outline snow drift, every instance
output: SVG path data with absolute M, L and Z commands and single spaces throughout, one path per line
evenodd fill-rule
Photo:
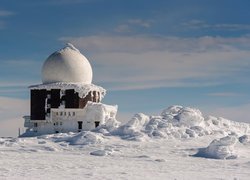
M 193 156 L 200 157 L 217 159 L 236 159 L 238 156 L 235 151 L 234 147 L 237 141 L 237 138 L 233 136 L 227 136 L 222 138 L 213 140 L 207 148 L 203 148 L 199 149 L 198 153 Z
M 70 145 L 81 145 L 86 146 L 84 145 L 98 144 L 102 143 L 104 140 L 103 135 L 100 133 L 96 133 L 88 131 L 82 131 L 84 132 L 76 133 L 63 133 L 47 135 L 39 136 L 38 139 L 48 139 L 52 141 L 57 143 L 64 142 Z
M 56 151 L 65 149 L 69 146 L 83 147 L 98 144 L 104 144 L 108 140 L 110 136 L 116 136 L 125 140 L 140 141 L 145 141 L 149 139 L 180 139 L 195 138 L 210 135 L 214 135 L 215 138 L 227 136 L 219 140 L 214 140 L 207 148 L 200 150 L 198 154 L 203 157 L 207 157 L 227 159 L 230 158 L 237 157 L 233 148 L 235 141 L 240 142 L 243 144 L 250 144 L 249 124 L 236 122 L 221 118 L 210 116 L 205 116 L 197 109 L 179 106 L 172 106 L 162 111 L 161 115 L 155 116 L 149 116 L 142 113 L 135 114 L 128 122 L 122 125 L 114 118 L 110 119 L 107 123 L 101 125 L 92 131 L 85 131 L 78 133 L 64 133 L 45 135 L 32 138 L 0 138 L 0 147 L 15 146 L 20 146 L 30 150 L 29 146 L 30 142 L 34 142 L 33 144 L 41 150 L 52 150 Z M 108 155 L 112 153 L 112 150 L 108 149 L 98 149 L 90 153 L 91 155 L 102 156 Z
M 142 140 L 148 137 L 155 138 L 191 138 L 208 135 L 216 134 L 220 134 L 224 136 L 230 135 L 234 135 L 241 136 L 245 134 L 249 134 L 249 130 L 250 128 L 249 124 L 231 121 L 223 118 L 219 118 L 211 116 L 205 116 L 197 109 L 187 107 L 177 106 L 172 106 L 162 111 L 160 116 L 148 116 L 142 113 L 135 114 L 132 119 L 125 124 L 117 128 L 113 128 L 114 130 L 110 131 L 110 134 L 119 136 L 124 139 L 133 140 Z
M 172 106 L 162 111 L 161 115 L 155 116 L 149 116 L 142 113 L 135 114 L 128 122 L 122 125 L 115 118 L 111 118 L 105 122 L 107 123 L 101 125 L 87 134 L 84 132 L 80 133 L 70 140 L 64 139 L 69 136 L 70 133 L 65 133 L 68 134 L 63 139 L 73 145 L 78 144 L 83 144 L 88 143 L 85 141 L 88 134 L 88 137 L 96 136 L 97 133 L 103 136 L 109 136 L 111 135 L 121 137 L 122 139 L 140 141 L 144 141 L 148 138 L 182 139 L 199 137 L 209 135 L 218 135 L 223 136 L 234 135 L 238 137 L 240 142 L 249 143 L 250 124 L 231 121 L 220 117 L 219 118 L 211 116 L 204 116 L 200 110 L 194 108 L 178 106 Z M 57 137 L 57 140 L 59 140 L 58 135 L 54 135 L 53 138 Z M 93 137 L 94 140 L 96 138 L 100 140 L 102 138 Z

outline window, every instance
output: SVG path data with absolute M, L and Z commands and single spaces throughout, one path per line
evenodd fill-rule
M 38 127 L 38 123 L 34 123 L 34 127 Z
M 95 128 L 99 126 L 100 122 L 99 121 L 95 121 Z
M 64 112 L 64 116 L 68 115 L 66 114 L 68 113 Z
M 60 116 L 63 116 L 63 112 L 60 112 Z
M 60 126 L 61 125 L 64 123 L 60 122 Z
M 73 116 L 75 116 L 75 112 L 73 112 Z
M 68 116 L 71 116 L 71 114 L 72 113 L 68 112 Z
M 56 112 L 56 116 L 60 115 L 58 114 L 60 113 Z

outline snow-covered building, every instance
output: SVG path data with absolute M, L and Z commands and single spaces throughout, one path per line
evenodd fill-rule
M 38 135 L 43 134 L 65 132 L 73 131 L 74 132 L 93 129 L 111 119 L 115 118 L 117 111 L 117 106 L 106 105 L 101 103 L 102 98 L 105 96 L 106 90 L 99 86 L 92 84 L 92 69 L 90 64 L 86 57 L 80 53 L 81 52 L 71 44 L 67 44 L 67 46 L 62 49 L 51 54 L 44 63 L 42 69 L 42 84 L 30 86 L 30 116 L 24 116 L 25 121 L 23 125 L 27 128 L 26 133 L 33 133 Z

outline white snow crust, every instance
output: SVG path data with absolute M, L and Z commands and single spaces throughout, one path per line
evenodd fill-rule
M 57 82 L 55 83 L 41 84 L 35 85 L 28 87 L 31 89 L 45 89 L 49 90 L 54 89 L 62 89 L 64 90 L 69 89 L 73 89 L 77 92 L 78 92 L 80 98 L 83 98 L 87 96 L 90 91 L 96 91 L 100 92 L 102 99 L 105 96 L 106 92 L 107 91 L 103 88 L 99 86 L 92 84 L 79 83 L 61 82 Z
M 211 116 L 205 116 L 197 109 L 178 106 L 171 106 L 163 111 L 159 116 L 150 116 L 140 113 L 134 115 L 131 120 L 121 126 L 117 120 L 113 118 L 106 124 L 101 125 L 92 131 L 85 131 L 77 133 L 64 133 L 45 135 L 36 137 L 16 138 L 0 138 L 0 179 L 141 179 L 145 180 L 150 179 L 229 179 L 249 179 L 250 173 L 250 161 L 249 124 L 236 122 Z
M 57 51 L 50 55 L 44 63 L 42 69 L 42 79 L 43 83 L 66 82 L 76 82 L 80 83 L 91 84 L 92 80 L 92 74 L 93 74 L 91 65 L 85 56 L 81 54 L 79 50 L 74 47 L 73 45 L 68 43 L 67 46 Z

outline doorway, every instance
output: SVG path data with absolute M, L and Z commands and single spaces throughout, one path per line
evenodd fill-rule
M 95 128 L 99 126 L 100 122 L 99 121 L 95 121 Z
M 78 121 L 78 131 L 80 132 L 82 129 L 82 124 L 83 122 L 82 121 Z

